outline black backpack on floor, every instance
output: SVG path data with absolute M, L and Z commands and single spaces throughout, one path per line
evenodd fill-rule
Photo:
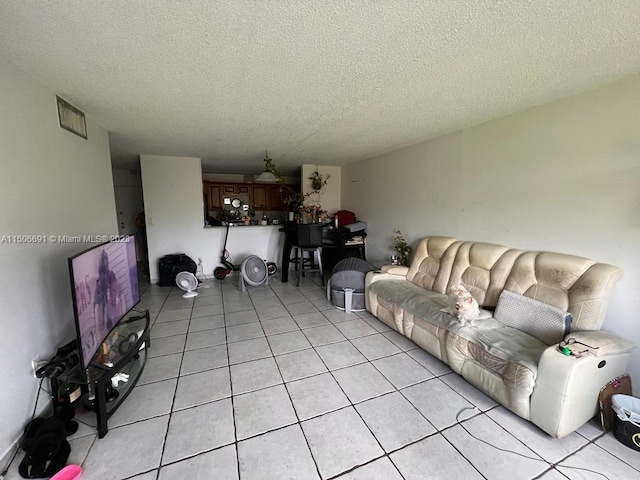
M 177 254 L 171 254 L 161 257 L 158 262 L 159 272 L 158 286 L 175 286 L 175 280 L 178 273 L 186 271 L 195 275 L 197 268 L 196 262 L 184 253 Z

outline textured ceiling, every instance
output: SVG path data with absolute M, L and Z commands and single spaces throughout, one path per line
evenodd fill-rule
M 190 0 L 73 0 L 63 1 L 5 0 L 0 1 L 0 54 L 85 112 L 109 131 L 114 166 L 132 166 L 140 153 L 201 157 L 208 172 L 259 172 L 265 148 L 283 173 L 302 163 L 342 165 L 365 159 L 548 101 L 585 91 L 640 71 L 640 0 L 464 0 L 402 1 Z

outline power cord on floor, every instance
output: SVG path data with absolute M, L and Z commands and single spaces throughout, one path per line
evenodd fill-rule
M 198 257 L 198 262 L 196 271 L 195 275 L 198 281 L 198 284 L 197 288 L 204 289 L 210 288 L 210 285 L 203 282 L 207 279 L 206 278 L 204 274 L 202 259 L 201 257 Z
M 5 468 L 0 475 L 0 480 L 4 480 L 4 479 L 8 472 L 19 450 L 21 449 L 23 438 L 21 437 L 11 458 Z M 30 423 L 34 420 L 41 391 L 45 391 L 42 386 L 43 385 L 44 377 L 40 379 L 39 387 L 36 395 L 36 399 L 33 411 L 29 423 Z
M 470 436 L 476 440 L 502 452 L 509 453 L 531 460 L 542 462 L 550 466 L 555 466 L 543 459 L 529 456 L 521 453 L 499 447 L 484 440 L 471 433 L 461 422 L 459 418 L 462 413 L 467 410 L 477 410 L 477 407 L 465 407 L 458 412 L 456 416 L 456 423 L 462 427 L 467 433 Z M 592 473 L 602 476 L 607 480 L 610 480 L 609 477 L 602 473 L 587 468 L 563 465 L 555 465 L 556 467 L 569 469 L 586 471 Z

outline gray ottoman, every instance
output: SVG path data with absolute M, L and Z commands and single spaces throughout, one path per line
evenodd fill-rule
M 352 311 L 365 311 L 365 298 L 364 294 L 365 278 L 367 272 L 377 270 L 374 266 L 362 259 L 353 257 L 354 258 L 345 258 L 336 264 L 327 283 L 327 299 L 338 309 L 345 310 L 348 314 Z

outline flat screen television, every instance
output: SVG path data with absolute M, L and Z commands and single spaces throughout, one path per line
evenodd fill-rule
M 140 297 L 135 242 L 133 237 L 125 237 L 120 240 L 96 245 L 68 259 L 70 273 L 76 329 L 81 363 L 85 369 L 111 331 L 129 312 L 139 302 Z

